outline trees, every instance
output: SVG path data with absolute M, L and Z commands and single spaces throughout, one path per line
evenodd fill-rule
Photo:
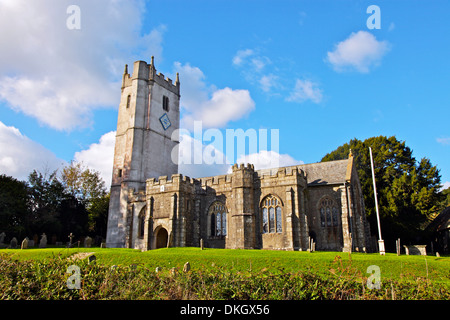
M 106 230 L 109 201 L 109 196 L 106 192 L 105 185 L 99 173 L 84 166 L 80 163 L 72 163 L 62 169 L 61 177 L 58 177 L 58 172 L 42 173 L 35 170 L 30 174 L 27 182 L 18 180 L 5 175 L 0 175 L 0 232 L 5 232 L 9 238 L 16 237 L 21 239 L 26 236 L 30 237 L 35 234 L 41 234 L 45 232 L 50 238 L 54 235 L 61 241 L 66 242 L 68 233 L 73 232 L 76 236 L 91 235 L 97 235 L 106 236 Z
M 109 205 L 109 196 L 106 191 L 105 184 L 101 177 L 99 172 L 86 167 L 80 162 L 72 162 L 62 170 L 62 180 L 67 192 L 79 202 L 83 204 L 86 210 L 87 216 L 86 222 L 89 232 L 104 235 L 106 235 L 107 216 Z
M 20 236 L 27 230 L 27 220 L 29 216 L 29 205 L 27 184 L 12 177 L 4 175 L 0 175 L 0 232 L 4 232 L 7 234 L 14 234 Z
M 323 157 L 322 161 L 338 160 L 347 158 L 351 148 L 357 168 L 363 192 L 367 215 L 372 226 L 376 226 L 374 201 L 369 152 L 368 148 L 372 147 L 379 205 L 382 234 L 388 244 L 392 244 L 399 237 L 406 241 L 417 242 L 424 223 L 438 210 L 442 196 L 439 191 L 441 179 L 438 168 L 432 165 L 429 159 L 425 158 L 418 161 L 412 156 L 412 151 L 404 142 L 392 137 L 379 136 L 370 138 L 362 141 L 355 138 Z

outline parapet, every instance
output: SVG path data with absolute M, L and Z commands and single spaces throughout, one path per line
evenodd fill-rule
M 161 73 L 157 74 L 156 69 L 154 63 L 154 57 L 152 56 L 150 65 L 144 61 L 134 61 L 133 72 L 131 76 L 128 72 L 128 65 L 125 66 L 122 83 L 122 89 L 126 87 L 131 85 L 133 79 L 138 79 L 155 82 L 166 89 L 180 96 L 180 86 L 179 75 L 177 72 L 177 78 L 174 84 L 171 78 L 167 78 Z
M 232 167 L 232 171 L 234 172 L 238 170 L 245 170 L 254 171 L 254 165 L 249 163 L 245 167 L 244 163 L 240 163 L 242 164 L 234 164 Z

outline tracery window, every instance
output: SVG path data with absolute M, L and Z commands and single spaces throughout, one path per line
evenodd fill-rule
M 262 225 L 262 233 L 282 233 L 282 207 L 281 209 L 282 204 L 280 200 L 276 197 L 272 195 L 268 195 L 261 203 Z
M 227 232 L 227 212 L 226 207 L 223 203 L 219 201 L 215 201 L 209 208 L 210 226 L 210 236 L 215 237 L 219 237 L 226 236 Z
M 321 200 L 319 209 L 320 213 L 320 219 L 321 227 L 334 227 L 338 226 L 339 222 L 339 216 L 338 209 L 336 204 L 333 200 L 328 197 L 325 198 Z

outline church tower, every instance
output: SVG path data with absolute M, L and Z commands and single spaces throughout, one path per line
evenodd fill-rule
M 161 73 L 157 74 L 153 56 L 149 65 L 144 61 L 138 61 L 134 63 L 132 76 L 128 72 L 128 65 L 125 66 L 122 82 L 115 146 L 106 243 L 108 247 L 126 247 L 126 227 L 130 219 L 128 209 L 128 193 L 133 189 L 137 191 L 144 188 L 147 179 L 162 176 L 176 174 L 178 170 L 178 165 L 172 161 L 172 152 L 177 159 L 177 154 L 179 139 L 176 129 L 179 129 L 180 117 L 179 101 L 180 97 L 180 84 L 178 74 L 175 83 Z

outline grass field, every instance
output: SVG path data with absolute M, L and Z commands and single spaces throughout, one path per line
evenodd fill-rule
M 375 254 L 330 252 L 313 252 L 250 250 L 205 249 L 201 250 L 197 248 L 173 248 L 153 250 L 143 252 L 131 249 L 80 248 L 49 248 L 45 249 L 34 249 L 20 250 L 6 249 L 0 250 L 0 254 L 6 254 L 13 259 L 21 261 L 31 260 L 40 261 L 58 257 L 65 258 L 79 252 L 94 252 L 97 259 L 97 263 L 109 267 L 113 265 L 124 266 L 136 265 L 154 271 L 157 266 L 167 271 L 174 267 L 181 271 L 186 262 L 190 263 L 192 271 L 204 271 L 213 272 L 219 270 L 233 272 L 267 272 L 273 274 L 308 272 L 327 277 L 333 274 L 340 274 L 345 273 L 349 276 L 360 277 L 368 277 L 367 268 L 371 265 L 377 265 L 380 269 L 382 279 L 414 281 L 419 278 L 450 287 L 450 257 L 416 256 L 397 255 L 388 253 L 384 256 Z

